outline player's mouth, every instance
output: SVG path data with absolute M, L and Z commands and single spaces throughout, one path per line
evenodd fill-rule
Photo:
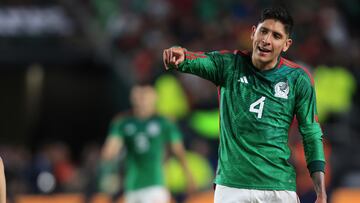
M 259 51 L 260 55 L 266 55 L 270 53 L 271 51 L 272 50 L 262 47 L 258 46 L 257 48 Z

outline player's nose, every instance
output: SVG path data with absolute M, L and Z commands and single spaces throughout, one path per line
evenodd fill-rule
M 261 42 L 264 44 L 269 44 L 270 42 L 270 34 L 267 34 L 263 36 Z

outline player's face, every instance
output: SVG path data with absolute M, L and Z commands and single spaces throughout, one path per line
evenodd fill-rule
M 288 35 L 285 31 L 284 25 L 279 21 L 272 19 L 267 19 L 252 28 L 253 29 L 251 37 L 253 48 L 252 59 L 255 66 L 261 66 L 257 68 L 271 68 L 275 66 L 277 62 L 277 59 L 281 53 L 287 51 L 290 46 L 292 42 Z
M 131 94 L 131 100 L 133 107 L 137 113 L 139 113 L 145 116 L 149 116 L 153 114 L 155 112 L 156 104 L 156 100 L 157 96 L 155 91 L 153 87 L 149 86 L 137 86 L 132 89 Z

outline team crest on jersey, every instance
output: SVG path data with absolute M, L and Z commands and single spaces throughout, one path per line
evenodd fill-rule
M 147 125 L 147 129 L 146 130 L 150 137 L 154 137 L 158 135 L 160 132 L 160 127 L 158 123 L 155 122 L 151 122 Z
M 125 124 L 124 130 L 127 136 L 129 136 L 133 135 L 136 131 L 136 126 L 134 124 L 130 123 L 126 125 Z
M 275 85 L 274 89 L 275 93 L 275 95 L 273 96 L 281 98 L 288 99 L 289 87 L 288 83 L 286 82 L 279 82 Z

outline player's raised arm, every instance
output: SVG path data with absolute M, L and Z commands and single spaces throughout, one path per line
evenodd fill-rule
M 221 84 L 224 78 L 224 74 L 225 70 L 233 60 L 235 56 L 233 52 L 220 52 L 216 51 L 212 52 L 193 52 L 181 47 L 172 47 L 163 51 L 163 59 L 164 65 L 166 70 L 174 68 L 179 71 L 193 74 L 213 82 L 214 84 L 219 85 Z

